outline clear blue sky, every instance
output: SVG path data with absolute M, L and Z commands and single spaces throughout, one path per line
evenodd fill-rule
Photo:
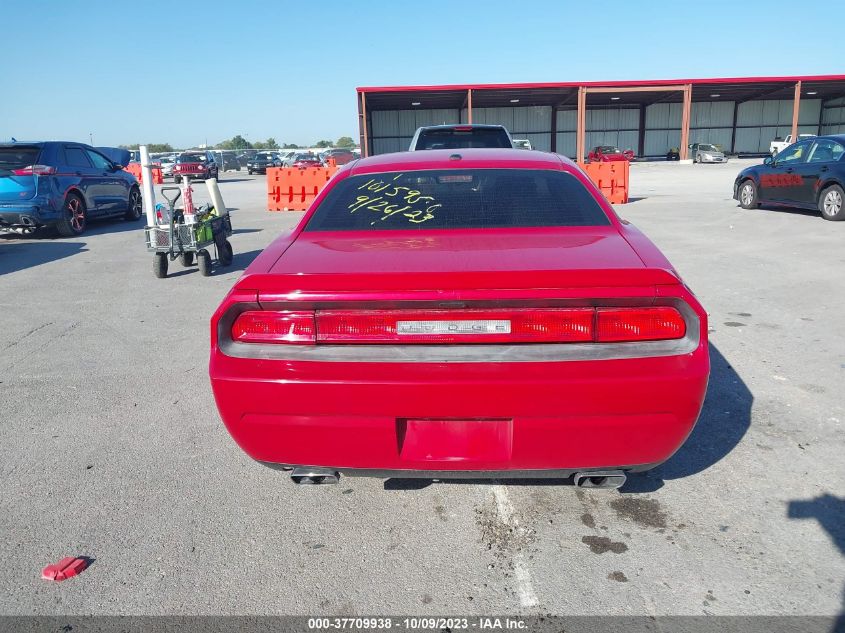
M 279 142 L 307 143 L 348 135 L 357 138 L 356 86 L 383 85 L 599 80 L 843 73 L 845 66 L 841 37 L 813 37 L 803 26 L 830 11 L 830 2 L 764 0 L 687 2 L 650 0 L 453 2 L 437 0 L 358 1 L 154 0 L 21 0 L 2 3 L 4 61 L 0 75 L 0 140 L 61 138 L 87 141 L 91 132 L 97 145 L 143 142 L 169 142 L 177 147 L 216 142 L 241 134 L 254 141 L 272 136 Z M 785 44 L 793 38 L 804 44 Z

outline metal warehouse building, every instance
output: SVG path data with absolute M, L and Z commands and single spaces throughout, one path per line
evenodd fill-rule
M 719 144 L 726 152 L 740 154 L 767 154 L 771 140 L 791 134 L 807 133 L 818 134 L 845 133 L 845 75 L 821 76 L 729 78 L 672 80 L 380 87 L 358 87 L 359 127 L 363 155 L 368 155 L 406 150 L 417 127 L 428 125 L 468 123 L 503 124 L 515 138 L 528 138 L 535 149 L 555 152 L 581 160 L 594 145 L 612 145 L 633 150 L 638 157 L 662 157 L 672 148 L 679 148 L 682 161 L 687 155 L 687 145 L 695 142 Z

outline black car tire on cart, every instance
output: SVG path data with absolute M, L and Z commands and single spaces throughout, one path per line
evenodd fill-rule
M 838 185 L 833 185 L 823 190 L 819 200 L 819 209 L 824 219 L 832 221 L 840 221 L 845 220 L 845 191 Z
M 166 278 L 168 271 L 168 255 L 165 253 L 155 253 L 153 261 L 153 271 L 156 278 Z
M 231 244 L 228 240 L 224 240 L 222 244 L 218 249 L 218 255 L 221 266 L 228 266 L 232 263 L 234 254 Z
M 188 267 L 192 265 L 194 261 L 194 251 L 187 251 L 180 254 L 180 262 L 184 267 Z
M 211 256 L 207 250 L 202 249 L 197 252 L 197 263 L 200 273 L 204 276 L 210 276 L 212 272 Z
M 754 182 L 750 179 L 747 179 L 740 183 L 738 191 L 738 196 L 741 207 L 745 209 L 754 209 L 759 207 L 758 199 L 757 188 Z

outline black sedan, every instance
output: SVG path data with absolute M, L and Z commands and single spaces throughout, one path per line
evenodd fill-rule
M 258 173 L 266 173 L 266 169 L 281 166 L 281 161 L 277 154 L 271 153 L 258 153 L 247 162 L 247 169 L 249 174 Z
M 740 172 L 735 181 L 733 198 L 738 200 L 744 209 L 758 208 L 761 204 L 819 210 L 824 219 L 835 221 L 845 221 L 845 135 L 829 135 L 802 140 L 788 147 L 776 155 L 765 159 L 763 164 L 749 167 Z

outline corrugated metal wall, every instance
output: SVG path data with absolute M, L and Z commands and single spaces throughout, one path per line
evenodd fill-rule
M 372 153 L 376 154 L 406 150 L 416 129 L 420 126 L 466 122 L 467 109 L 417 109 L 396 111 L 375 111 L 371 113 L 370 133 L 372 141 Z M 741 153 L 766 153 L 770 142 L 779 136 L 783 138 L 791 132 L 792 100 L 766 100 L 741 103 L 737 105 L 737 125 L 734 151 Z M 536 150 L 551 150 L 551 106 L 473 108 L 473 123 L 503 124 L 514 138 L 528 138 Z M 639 153 L 639 108 L 622 106 L 609 108 L 587 108 L 586 150 L 598 145 L 613 145 Z M 730 152 L 734 110 L 734 102 L 692 102 L 689 143 L 703 142 L 717 144 Z M 682 103 L 658 103 L 647 106 L 645 115 L 644 156 L 661 156 L 680 145 Z M 819 99 L 803 99 L 800 105 L 799 133 L 819 133 L 820 116 L 822 122 L 821 133 L 845 133 L 845 98 L 829 102 L 823 111 Z M 573 158 L 576 151 L 576 110 L 571 108 L 557 110 L 556 152 Z
M 587 150 L 599 145 L 612 145 L 625 149 L 632 149 L 636 154 L 638 145 L 639 133 L 639 108 L 613 107 L 615 108 L 588 109 L 586 119 L 586 133 L 585 137 Z M 577 110 L 570 109 L 559 109 L 557 115 L 556 145 L 558 153 L 571 157 L 576 155 L 576 140 Z
M 691 107 L 691 114 L 689 143 L 709 143 L 721 146 L 724 151 L 730 151 L 733 122 L 734 102 L 692 102 Z
M 529 106 L 523 107 L 473 108 L 473 124 L 493 124 L 504 125 L 513 138 L 528 139 L 536 150 L 551 151 L 551 143 L 550 132 L 551 126 L 551 106 Z M 461 113 L 461 122 L 467 122 L 467 110 L 463 109 Z
M 826 103 L 822 111 L 822 119 L 821 134 L 845 134 L 845 98 L 839 98 Z
M 458 123 L 460 114 L 458 109 L 417 109 L 413 110 L 387 111 L 372 111 L 371 116 L 371 127 L 370 134 L 372 141 L 372 154 L 378 154 L 402 151 L 406 151 L 417 128 L 422 126 Z
M 737 112 L 737 124 L 735 144 L 735 151 L 742 153 L 759 153 L 768 152 L 771 141 L 777 137 L 784 138 L 791 133 L 793 104 L 792 100 L 768 100 L 764 101 L 751 101 L 739 104 Z M 818 134 L 821 100 L 809 100 L 801 99 L 799 113 L 799 133 Z

